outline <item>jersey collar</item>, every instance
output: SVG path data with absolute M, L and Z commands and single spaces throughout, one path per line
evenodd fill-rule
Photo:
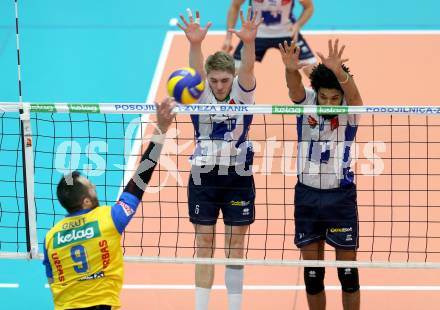
M 88 213 L 94 209 L 82 209 L 84 210 L 80 210 L 76 212 L 69 214 L 66 215 L 66 217 L 72 217 L 82 215 Z
M 226 103 L 228 103 L 230 100 L 230 93 L 229 93 L 226 98 L 222 101 L 219 101 L 215 96 L 214 94 L 214 99 L 216 100 L 217 104 Z

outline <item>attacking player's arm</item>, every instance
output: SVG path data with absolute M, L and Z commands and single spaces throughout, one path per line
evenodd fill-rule
M 342 55 L 345 48 L 345 45 L 339 48 L 339 39 L 335 39 L 334 45 L 331 39 L 328 41 L 328 45 L 329 51 L 328 57 L 324 57 L 321 53 L 317 53 L 321 60 L 324 65 L 331 70 L 336 76 L 342 89 L 343 89 L 345 99 L 348 105 L 357 106 L 364 105 L 359 91 L 354 81 L 354 80 L 348 72 L 343 69 L 343 63 L 348 61 L 348 59 L 343 59 Z
M 235 28 L 238 17 L 239 12 L 241 7 L 245 1 L 246 0 L 232 0 L 231 4 L 228 10 L 227 17 L 227 30 Z M 227 31 L 224 43 L 223 42 L 222 50 L 228 53 L 230 53 L 231 52 L 233 48 L 232 43 L 232 33 L 228 31 Z
M 185 34 L 190 44 L 189 61 L 189 65 L 193 68 L 201 75 L 202 79 L 205 79 L 206 75 L 204 68 L 204 59 L 202 51 L 202 43 L 206 35 L 208 30 L 212 23 L 209 21 L 203 29 L 200 25 L 200 15 L 199 11 L 196 11 L 196 19 L 193 18 L 191 10 L 187 8 L 188 18 L 188 22 L 183 15 L 179 15 L 184 25 L 177 24 L 180 29 L 185 32 Z
M 143 195 L 146 187 L 150 180 L 153 172 L 157 164 L 164 142 L 166 133 L 173 120 L 175 115 L 172 111 L 175 106 L 175 101 L 171 98 L 166 98 L 160 104 L 156 104 L 157 126 L 154 131 L 153 135 L 149 144 L 141 159 L 136 171 L 133 176 L 127 184 L 117 203 L 112 207 L 112 217 L 119 232 L 122 233 L 128 223 L 134 214 Z
M 160 104 L 156 103 L 157 125 L 155 129 L 149 145 L 143 155 L 135 173 L 126 186 L 124 192 L 130 193 L 140 199 L 142 198 L 145 189 L 151 177 L 161 153 L 166 133 L 173 120 L 175 115 L 172 111 L 175 105 L 175 103 L 172 98 L 166 98 Z
M 296 103 L 300 103 L 304 100 L 306 95 L 305 90 L 299 70 L 306 65 L 300 63 L 299 58 L 300 49 L 294 45 L 294 41 L 290 46 L 285 40 L 284 44 L 279 44 L 279 48 L 282 59 L 285 66 L 285 71 L 286 81 L 289 92 L 289 96 L 292 101 Z
M 251 19 L 252 9 L 249 7 L 246 20 L 244 18 L 243 13 L 244 12 L 240 11 L 240 17 L 242 24 L 242 28 L 238 31 L 231 29 L 228 30 L 229 32 L 234 33 L 241 39 L 243 43 L 242 56 L 242 61 L 238 71 L 238 80 L 240 84 L 243 88 L 247 90 L 251 90 L 255 88 L 254 64 L 255 62 L 255 40 L 258 28 L 262 21 L 257 21 L 257 14 L 253 14 Z

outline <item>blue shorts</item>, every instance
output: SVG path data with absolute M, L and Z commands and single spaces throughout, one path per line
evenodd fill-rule
M 215 225 L 219 216 L 219 211 L 222 210 L 224 224 L 234 226 L 248 225 L 254 222 L 255 218 L 255 187 L 253 175 L 245 176 L 238 175 L 235 171 L 235 167 L 231 167 L 227 168 L 227 175 L 219 175 L 219 166 L 215 166 L 210 172 L 200 174 L 201 185 L 195 185 L 192 172 L 189 179 L 188 192 L 189 218 L 192 223 L 204 225 Z
M 279 38 L 256 38 L 255 43 L 255 47 L 256 61 L 261 62 L 265 54 L 268 49 L 273 48 L 279 49 L 278 43 L 284 44 L 284 41 L 288 41 L 289 45 L 293 38 L 289 37 L 281 37 Z M 312 51 L 307 43 L 301 34 L 299 32 L 298 36 L 298 40 L 297 44 L 300 46 L 301 50 L 299 57 L 300 61 L 310 61 L 310 63 L 315 63 L 316 59 Z M 233 57 L 237 60 L 241 60 L 241 50 L 243 46 L 243 42 L 241 40 L 235 50 Z
M 298 182 L 295 188 L 295 245 L 300 248 L 305 245 L 321 240 L 325 240 L 331 246 L 341 249 L 354 250 L 358 248 L 358 220 L 356 187 L 353 183 L 349 187 L 325 190 L 313 188 Z

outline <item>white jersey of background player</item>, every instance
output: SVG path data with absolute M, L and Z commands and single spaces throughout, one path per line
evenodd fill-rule
M 255 49 L 256 61 L 261 62 L 268 49 L 273 48 L 278 49 L 278 44 L 283 44 L 286 40 L 289 44 L 293 39 L 300 48 L 300 54 L 299 58 L 301 62 L 310 65 L 304 68 L 304 72 L 308 76 L 313 66 L 317 61 L 311 49 L 306 41 L 301 34 L 300 30 L 307 22 L 313 14 L 314 8 L 312 0 L 303 0 L 299 1 L 303 9 L 298 19 L 294 18 L 293 9 L 295 4 L 295 0 L 250 0 L 248 5 L 252 7 L 253 12 L 259 15 L 263 18 L 263 22 L 258 30 L 255 45 Z M 234 28 L 237 21 L 238 13 L 245 0 L 232 0 L 227 16 L 227 29 Z M 228 32 L 222 47 L 222 50 L 229 53 L 233 51 L 232 40 L 232 35 Z M 233 53 L 234 58 L 236 61 L 236 66 L 239 66 L 241 59 L 242 42 L 240 42 Z

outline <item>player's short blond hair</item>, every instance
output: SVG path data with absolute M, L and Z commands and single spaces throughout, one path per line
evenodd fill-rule
M 230 73 L 235 76 L 235 63 L 233 57 L 229 54 L 222 51 L 219 51 L 211 55 L 206 59 L 205 68 L 206 73 L 208 74 L 212 71 L 225 71 Z

